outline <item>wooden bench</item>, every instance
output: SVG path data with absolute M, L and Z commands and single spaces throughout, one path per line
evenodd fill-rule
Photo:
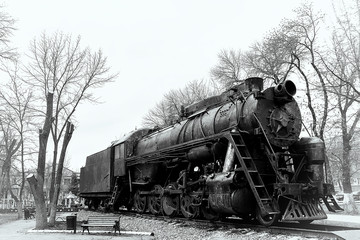
M 89 216 L 87 220 L 82 222 L 81 226 L 83 229 L 82 235 L 83 234 L 85 229 L 87 229 L 87 230 L 90 235 L 89 228 L 90 227 L 113 227 L 115 231 L 115 235 L 117 230 L 119 231 L 119 235 L 121 234 L 120 231 L 120 216 L 113 216 L 99 215 L 95 215 L 93 216 Z

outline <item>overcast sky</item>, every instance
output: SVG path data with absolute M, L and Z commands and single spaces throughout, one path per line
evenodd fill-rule
M 299 5 L 302 0 L 228 0 L 216 1 L 206 0 L 152 1 L 88 0 L 64 0 L 58 1 L 42 0 L 6 0 L 4 10 L 17 20 L 13 42 L 22 55 L 27 52 L 30 41 L 44 32 L 51 34 L 57 31 L 82 37 L 82 46 L 88 46 L 93 50 L 102 49 L 113 72 L 118 72 L 120 76 L 113 82 L 95 92 L 103 103 L 99 105 L 86 104 L 80 105 L 76 113 L 77 125 L 70 144 L 67 158 L 70 158 L 70 167 L 77 171 L 85 164 L 86 156 L 106 148 L 113 141 L 130 131 L 141 127 L 142 118 L 169 90 L 183 87 L 187 82 L 197 79 L 209 79 L 209 69 L 217 63 L 217 55 L 221 49 L 239 49 L 246 50 L 251 43 L 261 40 L 266 32 L 277 26 L 283 18 L 292 16 L 292 9 Z M 316 1 L 316 5 L 324 9 L 329 8 L 330 1 Z

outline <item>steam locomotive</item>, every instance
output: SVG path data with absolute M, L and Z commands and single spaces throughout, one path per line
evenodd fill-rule
M 87 157 L 85 167 L 81 167 L 80 184 L 80 195 L 89 207 L 95 209 L 101 206 L 105 209 L 117 211 L 121 206 L 142 213 L 148 211 L 155 215 L 161 214 L 169 216 L 182 215 L 187 218 L 204 218 L 210 220 L 215 220 L 229 216 L 238 216 L 247 221 L 257 220 L 262 225 L 269 226 L 279 221 L 294 221 L 309 223 L 314 220 L 328 218 L 321 205 L 322 201 L 330 211 L 342 210 L 333 197 L 333 186 L 324 182 L 324 163 L 325 159 L 324 144 L 320 139 L 313 137 L 299 138 L 302 122 L 300 110 L 294 98 L 296 87 L 292 81 L 286 80 L 274 87 L 263 89 L 263 78 L 249 78 L 242 83 L 217 96 L 211 97 L 181 109 L 182 117 L 178 122 L 166 128 L 144 129 L 133 131 L 104 150 Z

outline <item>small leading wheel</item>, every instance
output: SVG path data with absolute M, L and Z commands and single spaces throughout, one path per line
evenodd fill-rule
M 151 213 L 155 215 L 159 215 L 161 212 L 161 198 L 163 194 L 163 188 L 159 185 L 155 185 L 152 190 L 153 194 L 148 197 L 148 208 Z
M 201 202 L 201 198 L 198 196 L 192 196 L 188 194 L 185 194 L 180 197 L 180 199 L 181 211 L 184 217 L 191 219 L 194 218 L 198 217 L 199 215 L 200 210 L 199 209 Z
M 141 196 L 140 194 L 140 190 L 137 190 L 134 196 L 134 204 L 135 210 L 139 213 L 144 213 L 146 209 L 147 201 L 146 196 Z
M 161 199 L 161 204 L 162 210 L 164 214 L 170 217 L 174 217 L 174 216 L 178 215 L 179 209 L 179 197 L 180 196 L 176 195 L 166 194 L 168 195 L 163 195 Z M 165 189 L 168 190 L 175 190 L 177 189 L 176 184 L 168 184 Z
M 262 225 L 267 227 L 272 225 L 276 223 L 277 223 L 279 215 L 277 214 L 271 214 L 263 216 L 262 217 L 260 209 L 258 206 L 256 209 L 256 218 L 258 222 Z

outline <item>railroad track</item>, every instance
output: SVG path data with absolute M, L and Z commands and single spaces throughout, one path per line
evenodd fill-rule
M 119 211 L 115 213 L 133 217 L 151 219 L 162 220 L 166 222 L 175 222 L 189 226 L 207 228 L 212 229 L 216 229 L 220 228 L 225 229 L 238 229 L 245 232 L 250 230 L 258 232 L 265 232 L 273 234 L 279 234 L 296 236 L 307 237 L 313 237 L 323 239 L 344 239 L 336 233 L 342 231 L 353 231 L 360 230 L 360 228 L 331 225 L 316 224 L 312 223 L 305 226 L 298 223 L 285 223 L 279 222 L 276 226 L 265 227 L 261 225 L 253 224 L 245 222 L 241 219 L 236 217 L 232 217 L 224 219 L 220 221 L 213 221 L 197 219 L 189 219 L 182 217 L 170 217 L 161 215 L 155 216 L 149 213 L 140 214 L 133 211 Z

